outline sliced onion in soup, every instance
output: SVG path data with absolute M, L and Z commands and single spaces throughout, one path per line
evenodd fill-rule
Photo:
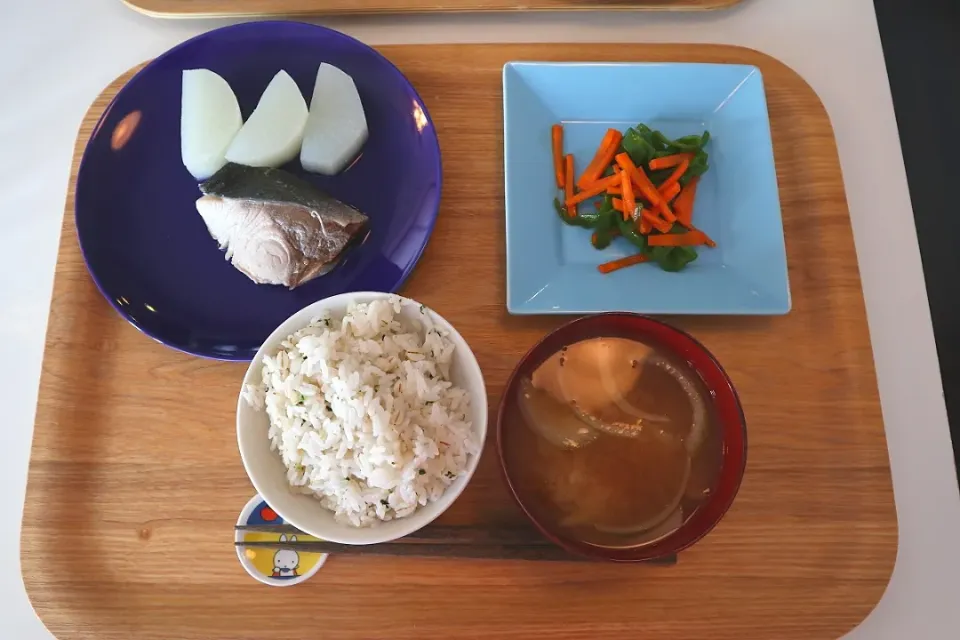
M 680 368 L 658 355 L 646 344 L 621 338 L 598 338 L 573 344 L 550 357 L 533 375 L 533 384 L 549 393 L 561 402 L 570 404 L 577 417 L 594 429 L 620 437 L 637 437 L 646 425 L 650 427 L 671 422 L 671 417 L 648 411 L 629 401 L 628 396 L 642 381 L 644 366 L 655 366 L 667 373 L 683 390 L 691 405 L 692 415 L 690 429 L 684 440 L 688 451 L 692 455 L 698 450 L 705 436 L 708 418 L 706 404 L 694 381 Z
M 623 397 L 635 387 L 640 379 L 641 367 L 630 365 L 634 362 L 643 362 L 653 351 L 643 343 L 619 338 L 596 338 L 572 344 L 549 357 L 533 374 L 532 381 L 535 386 L 546 391 L 563 403 L 576 405 L 583 412 L 596 415 L 611 403 L 612 398 Z
M 634 528 L 596 526 L 597 530 L 603 533 L 607 533 L 619 535 L 633 535 L 642 533 L 646 534 L 640 544 L 649 544 L 666 536 L 672 533 L 681 527 L 684 521 L 684 515 L 683 508 L 678 505 L 676 509 L 660 522 L 654 526 L 640 529 Z
M 668 372 L 680 384 L 691 403 L 693 412 L 691 428 L 684 442 L 687 449 L 691 456 L 697 452 L 706 437 L 708 422 L 707 409 L 705 400 L 699 392 L 695 383 L 685 372 L 668 361 L 654 355 L 648 362 Z
M 591 429 L 572 412 L 570 407 L 558 401 L 547 392 L 537 388 L 530 379 L 522 379 L 518 385 L 517 402 L 523 417 L 532 430 L 552 444 L 563 449 L 575 449 L 588 445 L 600 435 Z
M 651 513 L 648 509 L 637 514 L 637 521 L 629 524 L 613 525 L 595 521 L 594 526 L 600 532 L 621 535 L 626 535 L 647 532 L 661 526 L 679 510 L 691 473 L 691 459 L 682 445 L 673 437 L 648 430 L 644 437 L 650 439 L 645 447 L 649 455 L 665 459 L 672 459 L 676 464 L 657 467 L 661 474 L 645 478 L 648 485 L 643 491 L 662 499 L 656 502 L 661 506 Z M 644 461 L 638 460 L 638 465 L 642 465 Z M 671 473 L 661 473 L 667 469 Z M 653 501 L 644 506 L 650 507 Z

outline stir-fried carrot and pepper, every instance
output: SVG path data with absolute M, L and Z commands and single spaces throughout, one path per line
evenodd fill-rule
M 693 213 L 699 179 L 708 169 L 708 155 L 704 148 L 710 139 L 709 131 L 672 140 L 642 124 L 629 128 L 624 134 L 615 129 L 608 129 L 595 153 L 578 178 L 574 177 L 573 155 L 563 153 L 563 125 L 555 124 L 551 131 L 554 168 L 557 186 L 564 194 L 553 202 L 559 216 L 566 224 L 592 229 L 591 242 L 596 249 L 605 249 L 619 236 L 637 248 L 637 254 L 602 264 L 597 267 L 603 274 L 645 262 L 655 262 L 666 271 L 678 271 L 697 258 L 696 247 L 716 247 L 716 242 L 694 226 Z M 578 205 L 591 200 L 594 206 L 581 210 Z

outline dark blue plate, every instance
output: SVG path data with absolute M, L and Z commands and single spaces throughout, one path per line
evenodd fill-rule
M 250 360 L 264 339 L 287 317 L 316 300 L 349 291 L 396 291 L 412 271 L 430 236 L 438 211 L 441 186 L 441 159 L 434 126 L 419 95 L 398 69 L 373 49 L 345 35 L 320 26 L 291 22 L 251 22 L 215 30 L 183 43 L 151 62 L 123 87 L 102 116 L 84 152 L 77 180 L 75 214 L 80 246 L 93 280 L 110 303 L 138 329 L 168 346 L 199 356 L 227 360 Z M 369 138 L 358 160 L 340 175 L 328 177 L 303 172 L 297 159 L 283 167 L 370 216 L 371 231 L 362 245 L 353 248 L 333 271 L 294 290 L 254 283 L 226 262 L 195 208 L 199 186 L 181 163 L 179 133 L 182 70 L 205 67 L 223 76 L 235 91 L 245 118 L 249 116 L 270 79 L 282 68 L 292 76 L 309 102 L 319 63 L 331 63 L 353 76 L 368 119 Z

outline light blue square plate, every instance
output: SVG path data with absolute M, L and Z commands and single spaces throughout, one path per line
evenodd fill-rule
M 761 72 L 754 66 L 697 63 L 619 64 L 511 62 L 504 66 L 505 185 L 507 241 L 507 307 L 512 314 L 569 314 L 622 311 L 657 314 L 785 314 L 791 307 L 783 229 L 768 114 Z M 619 238 L 603 252 L 592 248 L 589 231 L 559 222 L 552 204 L 556 193 L 549 128 L 558 121 L 564 125 L 564 152 L 576 154 L 578 172 L 593 155 L 607 127 L 624 129 L 642 122 L 672 138 L 710 131 L 709 170 L 700 181 L 693 217 L 696 224 L 717 242 L 717 248 L 698 250 L 699 258 L 679 273 L 667 273 L 654 264 L 639 265 L 605 275 L 596 270 L 598 264 L 634 253 L 630 244 Z

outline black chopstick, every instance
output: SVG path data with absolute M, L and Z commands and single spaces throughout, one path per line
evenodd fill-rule
M 568 553 L 562 549 L 553 545 L 473 546 L 462 544 L 430 544 L 385 543 L 369 545 L 346 545 L 324 541 L 282 542 L 258 541 L 256 542 L 235 542 L 236 546 L 247 548 L 287 549 L 300 552 L 329 553 L 341 555 L 362 555 L 424 557 L 441 557 L 487 559 L 508 559 L 566 561 L 579 561 L 584 559 Z
M 447 557 L 481 559 L 511 559 L 553 561 L 591 561 L 567 552 L 542 536 L 535 530 L 529 527 L 503 527 L 492 529 L 464 526 L 432 525 L 392 542 L 369 545 L 348 545 L 319 540 L 277 541 L 236 541 L 235 546 L 248 548 L 287 549 L 303 552 L 361 555 L 423 557 Z M 236 530 L 243 532 L 291 533 L 297 535 L 309 535 L 289 525 L 237 525 Z M 677 561 L 675 556 L 653 562 L 657 564 L 672 564 Z
M 235 525 L 235 531 L 250 532 L 281 533 L 300 535 L 309 535 L 295 527 L 293 525 L 283 524 L 272 525 L 268 524 L 256 525 L 246 524 L 248 525 Z

